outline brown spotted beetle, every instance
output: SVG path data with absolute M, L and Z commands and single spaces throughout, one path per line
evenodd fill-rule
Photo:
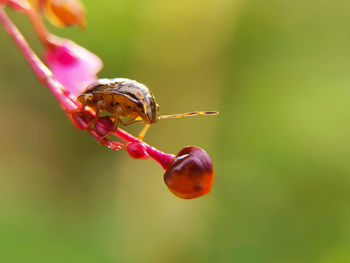
M 116 78 L 114 79 L 100 79 L 88 86 L 77 99 L 82 104 L 83 108 L 78 111 L 83 111 L 87 105 L 96 112 L 96 117 L 87 127 L 91 127 L 100 117 L 101 112 L 107 112 L 113 115 L 114 119 L 114 126 L 112 130 L 103 137 L 106 138 L 117 130 L 119 122 L 125 126 L 126 126 L 135 122 L 140 122 L 146 124 L 140 133 L 139 132 L 138 138 L 142 140 L 151 124 L 156 122 L 160 119 L 175 118 L 198 115 L 216 115 L 219 113 L 215 111 L 198 111 L 186 113 L 160 116 L 159 113 L 159 106 L 156 102 L 154 97 L 146 86 L 133 80 L 122 78 Z

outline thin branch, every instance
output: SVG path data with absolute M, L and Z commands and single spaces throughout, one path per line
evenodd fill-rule
M 75 124 L 79 123 L 82 129 L 86 128 L 86 120 L 77 114 L 70 114 L 80 108 L 79 103 L 71 99 L 71 96 L 57 80 L 51 71 L 38 57 L 30 47 L 20 32 L 6 14 L 2 6 L 0 8 L 0 20 L 7 31 L 20 49 L 41 82 L 48 87 L 58 100 L 64 110 L 70 117 Z M 175 156 L 171 154 L 167 154 L 139 140 L 135 137 L 121 129 L 119 129 L 113 134 L 121 139 L 128 142 L 138 142 L 144 146 L 148 155 L 159 163 L 165 170 L 173 160 Z M 128 144 L 104 139 L 95 129 L 87 129 L 90 134 L 103 145 L 110 147 L 112 149 L 117 150 L 123 147 L 123 148 Z M 100 125 L 104 125 L 103 130 L 111 130 L 110 123 L 105 122 Z M 94 113 L 92 112 L 85 112 L 94 118 Z

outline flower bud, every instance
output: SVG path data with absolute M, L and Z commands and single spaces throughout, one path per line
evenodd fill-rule
M 110 119 L 110 118 L 106 116 L 98 119 L 95 124 L 95 128 L 98 133 L 100 136 L 104 136 L 111 131 L 113 127 L 113 123 Z
M 47 0 L 46 5 L 45 12 L 47 17 L 52 24 L 56 26 L 65 27 L 69 26 L 78 25 L 83 28 L 85 28 L 85 9 L 82 3 L 78 0 Z
M 132 143 L 128 143 L 127 146 L 126 150 L 127 150 L 130 156 L 136 159 L 146 159 L 150 156 L 147 153 L 147 149 L 143 143 L 141 142 L 130 142 Z
M 193 146 L 189 146 L 182 149 L 177 155 L 173 162 L 169 166 L 164 175 L 164 180 L 169 189 L 177 196 L 184 199 L 190 199 L 202 196 L 210 192 L 214 177 L 213 164 L 208 154 L 203 149 Z
M 94 117 L 90 114 L 86 112 L 75 112 L 71 114 L 70 117 L 74 125 L 79 129 L 86 129 L 87 125 L 92 121 L 93 121 Z

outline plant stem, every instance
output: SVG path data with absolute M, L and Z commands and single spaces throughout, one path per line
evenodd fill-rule
M 51 71 L 38 57 L 31 48 L 20 32 L 7 15 L 2 7 L 0 5 L 0 20 L 7 31 L 20 49 L 41 82 L 48 87 L 58 100 L 64 111 L 73 119 L 71 112 L 79 109 L 79 105 L 77 101 L 72 100 L 70 95 L 57 80 Z M 128 142 L 137 142 L 141 143 L 146 147 L 146 151 L 148 155 L 159 163 L 165 170 L 175 157 L 174 155 L 165 153 L 141 141 L 137 138 L 128 133 L 123 130 L 118 128 L 118 129 L 114 134 L 121 139 Z M 103 137 L 99 135 L 94 129 L 88 129 L 88 132 L 100 143 L 104 145 L 110 146 L 112 141 L 107 140 L 103 140 Z M 120 146 L 114 148 L 115 150 L 120 148 L 124 143 L 115 143 Z M 80 119 L 79 121 L 84 123 L 84 121 Z M 93 112 L 90 114 L 94 116 Z
M 59 101 L 62 106 L 64 106 L 64 110 L 67 111 L 73 110 L 78 107 L 62 93 L 64 89 L 61 84 L 57 81 L 50 70 L 44 64 L 38 57 L 30 47 L 27 42 L 19 31 L 9 18 L 4 11 L 4 9 L 0 6 L 0 20 L 3 24 L 5 28 L 20 49 L 32 68 L 39 79 L 42 83 L 48 86 L 51 91 Z

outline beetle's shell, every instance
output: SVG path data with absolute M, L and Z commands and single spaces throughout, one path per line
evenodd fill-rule
M 84 92 L 78 97 L 79 101 L 94 109 L 99 101 L 103 100 L 105 105 L 102 110 L 113 114 L 119 106 L 122 110 L 121 117 L 134 117 L 137 115 L 146 123 L 155 123 L 158 119 L 158 106 L 156 103 L 154 98 L 146 86 L 133 80 L 122 78 L 117 78 L 113 79 L 100 79 L 88 86 Z

